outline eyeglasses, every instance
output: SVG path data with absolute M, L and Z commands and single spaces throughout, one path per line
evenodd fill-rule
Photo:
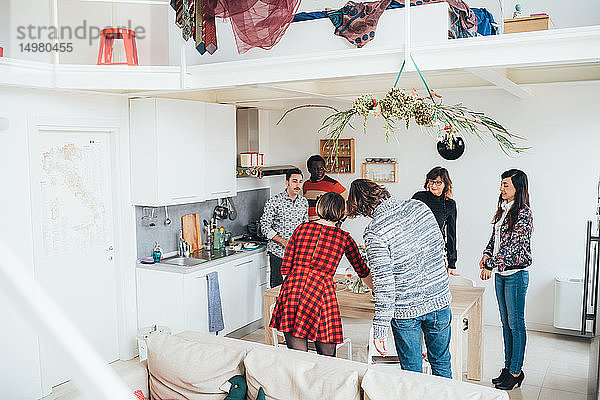
M 444 182 L 440 180 L 428 180 L 429 185 L 433 186 L 437 186 L 437 187 L 441 186 Z

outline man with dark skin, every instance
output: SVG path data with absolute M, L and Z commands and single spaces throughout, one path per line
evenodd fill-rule
M 303 190 L 303 194 L 309 203 L 309 219 L 314 220 L 318 219 L 316 211 L 316 204 L 319 197 L 324 194 L 330 192 L 335 192 L 340 194 L 345 199 L 347 199 L 347 192 L 343 185 L 334 179 L 326 175 L 325 160 L 319 155 L 312 155 L 307 161 L 307 167 L 310 174 L 310 179 L 304 182 Z

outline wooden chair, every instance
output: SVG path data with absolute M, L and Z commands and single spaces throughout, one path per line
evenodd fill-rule
M 287 347 L 285 341 L 285 337 L 283 333 L 274 328 L 271 328 L 272 340 L 274 346 L 279 347 Z M 352 360 L 352 345 L 350 337 L 344 337 L 342 343 L 336 345 L 336 351 L 342 346 L 346 344 L 348 345 L 348 360 Z M 315 345 L 311 342 L 309 342 L 309 350 L 316 352 L 316 348 L 312 347 Z M 275 304 L 271 304 L 270 311 L 272 317 L 275 305 Z

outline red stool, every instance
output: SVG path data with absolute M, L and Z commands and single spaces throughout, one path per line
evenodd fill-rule
M 135 33 L 133 30 L 117 28 L 108 28 L 101 31 L 99 54 L 98 55 L 97 65 L 138 65 L 137 49 L 135 39 Z M 127 63 L 117 63 L 112 61 L 113 44 L 115 39 L 123 39 Z

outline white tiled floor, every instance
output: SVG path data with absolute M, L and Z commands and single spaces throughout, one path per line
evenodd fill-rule
M 589 342 L 581 338 L 532 331 L 528 331 L 528 339 L 524 365 L 523 369 L 526 375 L 523 385 L 508 392 L 511 399 L 536 400 L 587 400 L 587 378 L 589 355 Z M 481 382 L 467 381 L 492 387 L 490 380 L 499 374 L 500 370 L 503 366 L 503 346 L 501 328 L 494 326 L 485 326 L 483 336 L 483 378 Z M 353 357 L 355 361 L 366 362 L 366 347 L 370 322 L 366 320 L 344 319 L 344 335 L 351 337 L 353 348 Z M 242 338 L 246 340 L 264 342 L 264 332 L 262 328 Z M 338 356 L 346 358 L 346 349 L 340 349 Z

